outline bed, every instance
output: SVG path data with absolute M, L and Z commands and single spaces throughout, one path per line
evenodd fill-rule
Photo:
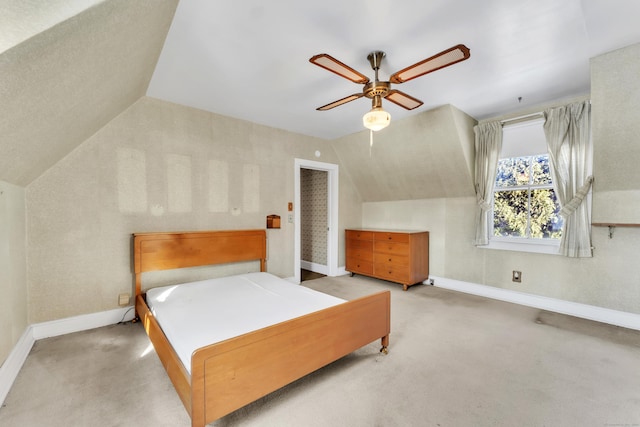
M 390 292 L 386 291 L 347 301 L 328 296 L 320 304 L 320 308 L 313 302 L 305 314 L 296 313 L 299 303 L 289 303 L 292 314 L 271 324 L 200 345 L 188 356 L 177 342 L 175 347 L 168 337 L 171 324 L 163 323 L 164 329 L 154 314 L 159 306 L 147 305 L 147 292 L 155 300 L 169 289 L 178 295 L 193 285 L 200 289 L 219 286 L 225 279 L 209 280 L 169 287 L 156 291 L 143 292 L 142 277 L 143 272 L 251 261 L 258 261 L 260 272 L 228 278 L 231 287 L 251 287 L 264 288 L 281 300 L 280 286 L 294 288 L 306 292 L 304 287 L 294 285 L 266 273 L 266 230 L 235 230 L 227 231 L 140 233 L 133 234 L 133 252 L 136 298 L 136 317 L 139 318 L 192 421 L 192 426 L 201 427 L 248 404 L 380 338 L 383 353 L 387 352 L 390 329 Z M 187 317 L 193 331 L 215 330 L 218 322 L 193 313 Z M 230 316 L 224 324 L 243 323 L 246 317 L 240 310 L 231 309 L 222 313 L 223 317 Z M 239 293 L 235 298 L 236 302 L 244 297 Z

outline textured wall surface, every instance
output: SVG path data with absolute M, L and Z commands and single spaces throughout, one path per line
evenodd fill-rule
M 301 169 L 301 208 L 301 260 L 323 265 L 327 265 L 327 232 L 328 210 L 328 172 L 324 171 L 309 169 Z
M 0 16 L 0 53 L 61 22 L 104 0 L 47 0 L 46 2 L 38 1 L 12 0 L 2 0 L 2 12 Z
M 20 187 L 0 181 L 0 322 L 0 365 L 3 362 L 24 331 L 28 324 L 27 311 L 27 298 L 26 259 L 25 190 Z
M 473 127 L 476 123 L 474 119 L 450 105 L 424 112 L 412 117 L 396 121 L 389 127 L 373 134 L 373 146 L 369 147 L 369 132 L 361 132 L 334 140 L 332 144 L 353 180 L 363 200 L 371 202 L 376 201 L 403 200 L 446 197 L 457 197 L 473 195 L 473 154 L 474 150 Z
M 573 259 L 559 256 L 475 248 L 472 243 L 475 232 L 476 197 L 448 197 L 439 199 L 370 203 L 363 204 L 363 222 L 364 226 L 421 229 L 430 230 L 430 272 L 434 275 L 628 312 L 640 313 L 640 271 L 632 268 L 637 262 L 640 245 L 640 228 L 617 228 L 612 239 L 608 238 L 608 229 L 604 227 L 592 227 L 593 258 Z M 640 44 L 595 58 L 592 62 L 592 124 L 594 148 L 594 172 L 595 176 L 593 214 L 594 221 L 626 221 L 639 223 L 640 201 L 640 155 L 638 109 L 640 102 L 638 79 L 640 72 Z M 522 271 L 523 281 L 518 284 L 511 282 L 512 269 Z
M 266 216 L 274 213 L 286 218 L 287 203 L 293 200 L 294 158 L 316 159 L 313 152 L 321 150 L 323 162 L 338 163 L 328 142 L 144 97 L 38 178 L 27 189 L 29 304 L 30 322 L 38 322 L 116 308 L 118 293 L 132 291 L 131 232 L 265 228 Z M 282 228 L 268 232 L 268 271 L 283 277 L 293 276 L 294 224 L 283 221 Z M 342 223 L 359 213 L 359 199 L 353 197 L 348 177 L 340 177 L 340 191 L 351 198 L 341 199 Z
M 591 62 L 592 84 L 592 115 L 598 119 L 593 122 L 594 156 L 594 222 L 625 222 L 640 223 L 640 120 L 638 120 L 640 108 L 640 85 L 638 81 L 640 74 L 640 43 L 593 58 Z
M 0 152 L 12 154 L 0 157 L 0 179 L 24 187 L 145 94 L 177 4 L 177 0 L 159 2 L 151 0 L 109 0 L 100 3 L 32 37 L 25 43 L 20 44 L 0 54 Z
M 569 301 L 640 314 L 638 303 L 640 299 L 640 272 L 629 267 L 636 264 L 640 242 L 640 229 L 617 229 L 613 239 L 608 239 L 608 229 L 594 227 L 592 244 L 595 248 L 593 258 L 574 259 L 560 256 L 476 248 L 471 242 L 475 233 L 475 198 L 470 197 L 389 202 L 372 202 L 363 204 L 363 226 L 374 228 L 420 229 L 430 231 L 430 275 L 476 283 Z M 522 271 L 523 277 L 522 283 L 511 282 L 512 270 Z

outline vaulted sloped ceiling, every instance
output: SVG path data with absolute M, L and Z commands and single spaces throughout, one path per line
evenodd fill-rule
M 0 179 L 17 185 L 26 186 L 37 177 L 145 94 L 179 0 L 164 1 L 146 0 L 107 0 L 81 12 L 12 47 L 0 54 L 0 170 Z
M 373 145 L 370 147 L 370 135 L 362 132 L 334 140 L 332 145 L 364 202 L 449 197 L 465 197 L 474 195 L 473 181 L 474 143 L 473 127 L 476 123 L 475 119 L 451 105 L 446 105 L 429 111 L 394 122 L 393 125 L 373 135 Z

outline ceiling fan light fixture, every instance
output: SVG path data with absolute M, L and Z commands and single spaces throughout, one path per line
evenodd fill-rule
M 381 107 L 375 107 L 363 116 L 363 123 L 364 127 L 373 131 L 378 131 L 387 127 L 390 123 L 391 118 L 390 114 Z

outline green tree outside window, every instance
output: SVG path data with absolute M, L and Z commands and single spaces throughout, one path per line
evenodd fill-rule
M 560 207 L 555 195 L 549 170 L 549 163 L 548 154 L 500 159 L 498 165 L 496 183 L 494 194 L 493 236 L 535 239 L 561 239 L 562 219 L 559 215 Z

